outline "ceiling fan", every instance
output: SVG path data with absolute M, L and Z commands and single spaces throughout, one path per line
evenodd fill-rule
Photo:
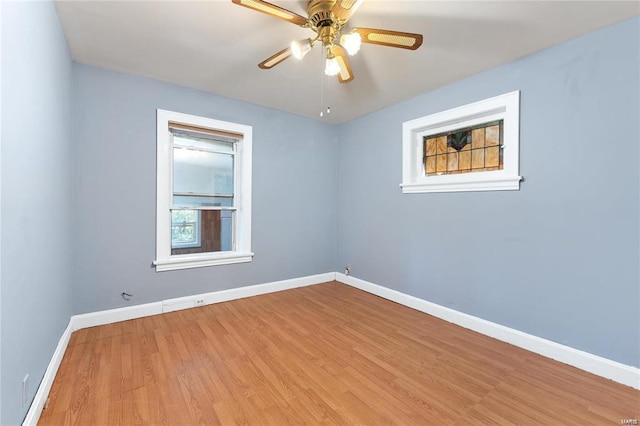
M 307 7 L 307 18 L 285 9 L 262 0 L 232 0 L 233 3 L 249 8 L 312 30 L 316 33 L 315 37 L 292 42 L 290 46 L 276 53 L 257 65 L 262 69 L 269 69 L 280 63 L 292 55 L 298 59 L 302 59 L 311 49 L 316 42 L 320 41 L 326 51 L 325 74 L 331 76 L 336 76 L 341 83 L 347 83 L 354 78 L 347 56 L 358 53 L 361 42 L 412 50 L 418 49 L 422 44 L 423 36 L 419 34 L 379 29 L 365 28 L 353 28 L 346 33 L 346 24 L 363 0 L 310 0 Z

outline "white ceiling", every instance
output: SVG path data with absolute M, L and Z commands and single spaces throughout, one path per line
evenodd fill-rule
M 234 4 L 229 0 L 197 1 L 57 1 L 56 5 L 74 60 L 89 65 L 153 78 L 338 124 L 471 75 L 568 40 L 640 13 L 640 3 L 636 1 L 433 1 L 429 0 L 395 1 L 366 0 L 349 22 L 349 26 L 372 27 L 424 34 L 424 44 L 416 51 L 364 44 L 359 54 L 350 60 L 355 79 L 351 83 L 339 84 L 335 78 L 323 77 L 319 45 L 300 62 L 292 57 L 270 70 L 260 70 L 257 64 L 288 45 L 291 41 L 312 36 L 312 31 Z M 271 1 L 278 5 L 306 17 L 306 1 Z M 323 78 L 325 106 L 331 105 L 331 114 L 319 118 L 321 89 Z

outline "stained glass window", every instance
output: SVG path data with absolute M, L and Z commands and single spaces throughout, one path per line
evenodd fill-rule
M 503 119 L 470 127 L 424 137 L 423 151 L 424 155 L 424 172 L 426 176 L 435 175 L 455 174 L 499 170 L 504 169 L 503 158 Z

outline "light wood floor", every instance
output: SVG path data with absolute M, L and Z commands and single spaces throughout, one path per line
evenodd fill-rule
M 42 413 L 40 425 L 111 425 L 153 424 L 176 425 L 217 424 L 351 424 L 355 425 L 528 424 L 558 425 L 571 424 L 620 424 L 622 419 L 640 419 L 640 392 L 470 331 L 347 286 L 334 282 L 81 330 L 73 334 L 54 383 L 46 410 Z

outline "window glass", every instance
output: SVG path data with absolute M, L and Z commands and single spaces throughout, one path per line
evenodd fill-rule
M 235 212 L 231 211 L 211 210 L 199 210 L 199 219 L 195 224 L 174 222 L 172 220 L 172 243 L 171 254 L 174 255 L 228 251 L 233 250 L 233 219 Z M 191 212 L 195 210 L 172 210 L 172 218 L 186 211 Z M 197 243 L 187 243 L 190 237 L 192 242 L 197 237 Z
M 424 171 L 427 176 L 432 175 L 457 174 L 464 173 L 500 170 L 504 169 L 502 137 L 503 120 L 500 120 L 471 127 L 425 137 L 423 142 L 424 162 Z
M 171 216 L 171 230 L 172 248 L 181 247 L 194 247 L 200 245 L 200 234 L 199 230 L 200 222 L 200 215 L 198 210 L 173 210 Z
M 233 152 L 233 141 L 229 140 L 224 141 L 219 139 L 207 138 L 193 134 L 188 134 L 177 131 L 172 131 L 173 137 L 174 135 L 173 142 L 174 146 L 179 146 L 196 149 L 209 150 L 217 152 L 228 153 Z
M 174 194 L 173 201 L 173 207 L 233 207 L 233 199 L 234 199 L 232 195 L 226 196 L 208 196 L 178 195 Z
M 185 193 L 206 194 L 210 195 L 219 194 L 233 194 L 234 186 L 234 172 L 233 168 L 234 158 L 233 154 L 221 154 L 199 150 L 176 147 L 174 150 L 174 193 Z
M 172 255 L 228 251 L 233 250 L 234 207 L 234 169 L 235 155 L 233 143 L 203 138 L 189 134 L 177 134 L 173 132 L 173 180 L 171 250 Z

